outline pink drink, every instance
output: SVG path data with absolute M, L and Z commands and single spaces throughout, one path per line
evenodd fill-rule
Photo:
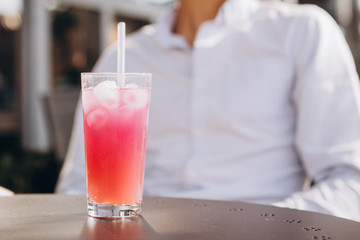
M 136 203 L 141 203 L 142 199 L 143 180 L 147 131 L 150 88 L 107 88 L 98 90 L 96 87 L 82 90 L 84 123 L 85 145 L 87 180 L 87 192 L 89 201 L 99 204 L 122 205 L 128 205 Z

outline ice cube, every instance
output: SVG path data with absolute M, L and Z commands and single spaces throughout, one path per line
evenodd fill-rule
M 92 91 L 83 91 L 82 94 L 82 103 L 83 109 L 85 113 L 85 114 L 92 110 L 94 108 L 98 105 L 96 100 L 94 96 Z
M 90 112 L 86 117 L 86 121 L 89 128 L 97 130 L 104 126 L 106 124 L 110 114 L 106 109 L 102 108 L 98 108 Z
M 128 105 L 120 108 L 118 112 L 118 122 L 120 122 L 122 124 L 127 123 L 132 121 L 133 115 L 135 111 L 134 107 Z
M 148 102 L 148 94 L 147 90 L 139 88 L 134 88 L 136 89 L 127 89 L 125 93 L 124 94 L 123 99 L 125 103 L 132 106 L 136 108 L 141 108 L 146 106 Z
M 119 94 L 116 83 L 112 81 L 104 81 L 99 84 L 94 88 L 93 92 L 97 100 L 100 104 L 109 108 L 111 108 L 116 107 L 119 103 Z

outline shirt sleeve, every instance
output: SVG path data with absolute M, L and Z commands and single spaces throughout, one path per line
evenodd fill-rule
M 296 193 L 280 202 L 274 203 L 277 206 L 317 212 L 333 215 L 357 221 L 360 221 L 360 172 L 356 169 L 352 168 L 348 165 L 343 167 L 335 167 L 324 172 L 325 178 L 320 181 L 316 181 L 315 186 L 305 191 Z
M 316 18 L 307 20 L 300 28 L 304 29 L 298 36 L 303 36 L 297 50 L 295 83 L 293 93 L 293 100 L 297 116 L 295 145 L 307 173 L 309 177 L 314 178 L 322 171 L 339 165 L 348 164 L 360 169 L 360 92 L 359 79 L 357 75 L 353 58 L 341 31 L 333 20 L 326 14 L 319 10 Z
M 72 133 L 67 154 L 66 155 L 64 163 L 59 176 L 55 191 L 56 193 L 65 194 L 86 194 L 86 186 L 85 163 L 84 141 L 83 124 L 83 119 L 81 103 L 81 99 L 79 99 L 76 109 Z
M 294 44 L 295 48 L 294 53 L 296 73 L 293 95 L 293 100 L 297 116 L 295 146 L 308 177 L 315 180 L 315 186 L 310 190 L 298 193 L 285 200 L 280 205 L 333 214 L 359 220 L 360 183 L 360 100 L 359 81 L 354 62 L 348 46 L 341 31 L 333 19 L 321 10 L 317 9 L 307 19 L 300 21 L 298 26 L 299 30 Z M 324 174 L 331 170 L 332 174 Z

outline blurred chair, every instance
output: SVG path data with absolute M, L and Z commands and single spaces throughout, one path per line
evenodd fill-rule
M 72 128 L 75 109 L 79 98 L 80 89 L 66 89 L 62 90 L 57 90 L 44 97 L 45 114 L 46 112 L 48 125 L 51 140 L 56 159 L 60 168 L 64 160 L 68 146 L 71 134 Z

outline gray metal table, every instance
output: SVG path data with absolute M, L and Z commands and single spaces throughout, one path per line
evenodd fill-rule
M 83 239 L 90 240 L 102 239 L 106 240 L 119 239 L 200 239 L 230 239 L 253 240 L 269 239 L 274 240 L 300 240 L 304 239 L 333 240 L 355 240 L 360 239 L 360 223 L 321 214 L 246 203 L 202 200 L 149 197 L 144 197 L 143 212 L 142 217 L 127 221 L 120 221 L 98 220 L 87 217 L 86 210 L 86 196 L 44 195 L 17 195 L 13 197 L 0 197 L 0 239 L 12 240 L 17 239 L 21 240 L 34 239 Z

